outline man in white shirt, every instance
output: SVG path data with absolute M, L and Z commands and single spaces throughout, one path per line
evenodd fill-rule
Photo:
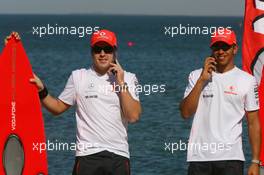
M 187 160 L 189 162 L 188 175 L 243 175 L 243 163 L 245 160 L 242 148 L 242 120 L 244 115 L 247 115 L 249 138 L 252 150 L 252 163 L 249 168 L 248 175 L 258 175 L 259 171 L 260 135 L 260 127 L 258 113 L 259 106 L 258 101 L 258 86 L 254 77 L 236 67 L 234 63 L 234 58 L 238 50 L 235 32 L 227 28 L 222 30 L 220 27 L 212 37 L 210 47 L 212 51 L 212 55 L 206 58 L 202 69 L 196 70 L 190 73 L 188 85 L 185 92 L 184 97 L 180 105 L 181 115 L 186 119 L 194 116 L 188 145 Z
M 76 105 L 77 137 L 77 145 L 75 165 L 73 171 L 73 175 L 130 175 L 129 150 L 127 136 L 127 124 L 136 122 L 139 118 L 141 111 L 141 107 L 136 87 L 138 83 L 135 74 L 124 71 L 116 59 L 117 47 L 117 40 L 115 34 L 108 30 L 101 30 L 94 33 L 91 37 L 91 51 L 93 63 L 89 69 L 81 69 L 73 71 L 69 78 L 64 90 L 57 99 L 48 94 L 47 89 L 37 76 L 29 81 L 36 84 L 39 89 L 39 94 L 43 104 L 49 111 L 55 115 L 59 115 L 74 105 Z

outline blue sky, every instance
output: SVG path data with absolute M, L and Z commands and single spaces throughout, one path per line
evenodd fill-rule
M 244 10 L 244 0 L 176 0 L 108 0 L 0 0 L 0 13 L 3 14 L 33 14 L 73 14 L 71 13 L 80 14 L 127 14 L 138 15 L 142 14 L 149 15 L 178 15 L 199 16 L 203 15 L 216 16 L 243 16 Z

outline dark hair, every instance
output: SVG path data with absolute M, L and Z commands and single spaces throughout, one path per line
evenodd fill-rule
M 118 55 L 117 47 L 114 46 L 113 57 L 115 59 L 117 59 Z

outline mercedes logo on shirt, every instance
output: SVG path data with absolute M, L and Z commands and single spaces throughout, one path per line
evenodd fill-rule
M 94 86 L 93 82 L 92 84 L 91 82 L 88 87 L 90 89 L 92 89 Z

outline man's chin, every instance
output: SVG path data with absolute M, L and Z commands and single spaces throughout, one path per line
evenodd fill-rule
M 109 70 L 110 66 L 108 65 L 101 65 L 97 67 L 100 71 L 107 72 Z

